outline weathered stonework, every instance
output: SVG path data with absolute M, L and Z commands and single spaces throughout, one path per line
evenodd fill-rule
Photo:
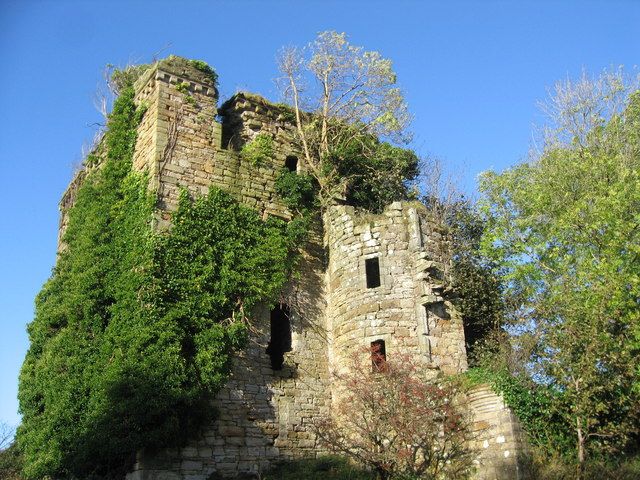
M 518 420 L 508 407 L 504 403 L 502 397 L 497 395 L 486 385 L 480 385 L 470 390 L 467 395 L 469 407 L 473 414 L 473 430 L 475 437 L 472 447 L 480 453 L 475 461 L 477 472 L 475 479 L 480 480 L 509 479 L 519 479 L 526 478 L 526 473 L 522 469 L 520 460 L 526 449 L 526 438 Z
M 329 263 L 327 270 L 327 317 L 334 363 L 341 368 L 348 364 L 349 355 L 355 346 L 369 347 L 376 340 L 384 340 L 388 359 L 392 359 L 394 354 L 410 355 L 429 368 L 448 374 L 459 373 L 467 369 L 466 354 L 462 321 L 445 293 L 445 268 L 441 253 L 436 248 L 442 241 L 436 241 L 437 229 L 428 219 L 428 213 L 421 204 L 392 203 L 381 215 L 358 215 L 352 207 L 344 206 L 332 207 L 327 214 L 325 221 Z M 377 259 L 380 275 L 380 287 L 367 288 L 365 262 L 370 259 Z
M 388 359 L 401 353 L 413 356 L 432 375 L 464 372 L 467 366 L 462 320 L 451 302 L 452 292 L 447 288 L 446 239 L 423 205 L 396 202 L 379 215 L 362 214 L 347 206 L 330 207 L 303 249 L 300 272 L 290 283 L 281 300 L 290 307 L 291 351 L 286 353 L 282 370 L 274 370 L 266 350 L 271 337 L 269 308 L 258 309 L 249 347 L 238 355 L 229 382 L 211 403 L 220 412 L 217 421 L 205 429 L 205 434 L 178 450 L 140 453 L 134 470 L 126 477 L 130 480 L 202 480 L 243 476 L 256 477 L 278 459 L 315 456 L 324 453 L 312 429 L 313 421 L 331 414 L 331 404 L 336 392 L 331 380 L 331 372 L 348 368 L 350 352 L 383 339 Z M 136 83 L 136 102 L 148 106 L 139 130 L 133 161 L 135 170 L 148 172 L 151 188 L 158 196 L 156 228 L 167 229 L 182 187 L 195 194 L 205 194 L 211 186 L 221 187 L 265 216 L 292 217 L 275 193 L 274 181 L 288 156 L 300 156 L 292 142 L 294 131 L 288 110 L 251 94 L 236 94 L 218 110 L 216 88 L 185 60 L 172 57 L 153 66 Z M 470 394 L 468 404 L 475 417 L 479 465 L 478 480 L 519 478 L 515 461 L 520 442 L 517 421 L 498 397 L 485 388 Z M 255 165 L 244 159 L 238 150 L 260 133 L 272 136 L 275 156 L 268 164 Z M 65 228 L 68 210 L 85 175 L 78 174 L 61 200 L 61 235 Z M 368 286 L 367 263 L 376 258 L 380 285 Z

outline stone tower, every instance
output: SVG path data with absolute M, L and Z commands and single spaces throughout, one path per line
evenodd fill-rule
M 206 427 L 204 435 L 178 450 L 139 453 L 135 469 L 126 477 L 130 480 L 203 480 L 217 478 L 256 477 L 278 459 L 315 456 L 324 452 L 311 427 L 315 420 L 330 415 L 334 391 L 330 372 L 345 368 L 352 349 L 378 345 L 389 359 L 398 354 L 409 354 L 431 372 L 458 373 L 467 369 L 462 319 L 451 303 L 446 285 L 446 241 L 422 204 L 396 202 L 379 215 L 363 214 L 348 206 L 333 206 L 324 214 L 322 231 L 313 231 L 302 253 L 298 276 L 289 283 L 278 307 L 258 307 L 249 346 L 238 355 L 230 380 L 211 403 L 220 412 L 215 423 Z M 136 82 L 136 102 L 148 106 L 139 128 L 133 163 L 135 169 L 148 172 L 150 184 L 158 199 L 156 228 L 167 228 L 182 187 L 196 194 L 206 194 L 210 186 L 218 186 L 266 216 L 292 217 L 275 193 L 274 181 L 280 169 L 302 170 L 293 138 L 294 132 L 287 110 L 252 94 L 238 93 L 218 108 L 218 93 L 210 79 L 185 59 L 172 56 L 151 66 Z M 478 431 L 478 479 L 520 478 L 515 452 L 521 447 L 517 421 L 499 398 L 487 388 L 478 388 L 470 395 L 469 408 L 474 412 Z M 275 154 L 272 163 L 257 166 L 243 159 L 238 149 L 261 133 L 273 137 Z M 61 233 L 67 225 L 67 212 L 86 173 L 78 173 L 61 200 Z

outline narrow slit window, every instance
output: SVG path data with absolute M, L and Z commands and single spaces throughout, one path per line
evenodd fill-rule
M 290 308 L 285 304 L 281 304 L 272 310 L 270 314 L 270 329 L 271 337 L 266 352 L 270 357 L 271 363 L 273 370 L 281 370 L 284 363 L 284 353 L 292 350 L 292 343 L 290 319 Z
M 380 278 L 379 257 L 374 258 L 366 259 L 365 264 L 366 282 L 367 288 L 375 288 L 381 286 Z
M 424 316 L 425 334 L 430 336 L 431 332 L 430 317 L 430 312 L 429 305 L 423 305 L 424 311 Z
M 425 349 L 425 353 L 429 362 L 433 362 L 433 354 L 431 336 L 431 332 L 432 326 L 431 321 L 432 317 L 431 308 L 429 304 L 423 305 L 424 311 L 424 329 L 425 343 L 424 345 Z
M 384 370 L 386 363 L 386 354 L 385 341 L 380 339 L 374 341 L 370 344 L 372 367 L 372 371 L 376 372 Z
M 295 156 L 287 156 L 285 160 L 285 167 L 291 172 L 297 172 L 298 160 L 299 159 Z

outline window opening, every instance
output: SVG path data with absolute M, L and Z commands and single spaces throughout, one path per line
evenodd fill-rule
M 284 363 L 284 353 L 290 351 L 292 342 L 290 319 L 290 308 L 285 304 L 281 304 L 273 309 L 270 314 L 270 340 L 267 347 L 266 352 L 270 357 L 273 370 L 281 370 Z
M 385 341 L 380 339 L 374 341 L 370 344 L 372 367 L 372 372 L 378 372 L 384 370 L 386 366 L 386 354 Z
M 424 247 L 423 228 L 422 224 L 422 220 L 420 216 L 418 216 L 417 219 L 417 227 L 418 239 L 419 247 Z
M 375 288 L 381 286 L 380 278 L 379 257 L 374 257 L 376 258 L 365 259 L 366 282 L 367 288 Z
M 285 167 L 291 172 L 297 172 L 298 157 L 294 156 L 287 156 L 285 160 Z
M 426 352 L 429 362 L 433 361 L 432 349 L 431 336 L 431 319 L 432 315 L 430 305 L 427 304 L 423 305 L 424 309 L 424 324 L 425 346 Z

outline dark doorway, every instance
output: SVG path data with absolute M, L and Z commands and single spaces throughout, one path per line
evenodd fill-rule
M 297 171 L 298 159 L 296 156 L 287 156 L 285 160 L 285 167 L 291 172 L 295 172 Z
M 280 304 L 270 312 L 270 340 L 266 352 L 270 357 L 273 370 L 281 370 L 284 363 L 284 353 L 290 351 L 292 341 L 290 319 L 290 308 L 285 304 Z

